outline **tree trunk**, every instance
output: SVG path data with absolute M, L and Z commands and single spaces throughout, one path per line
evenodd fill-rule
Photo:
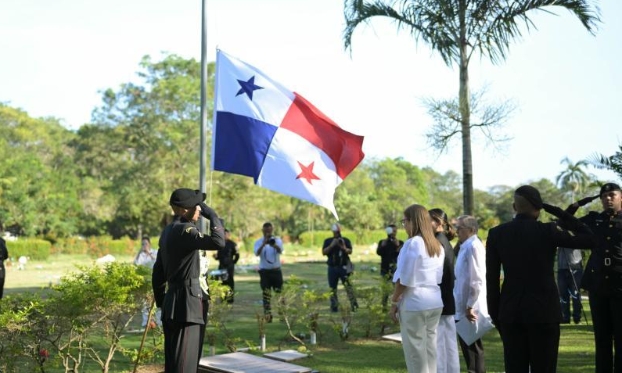
M 463 206 L 464 214 L 469 215 L 473 215 L 474 211 L 473 188 L 472 154 L 471 147 L 470 122 L 470 106 L 469 77 L 468 72 L 469 58 L 467 49 L 466 30 L 466 5 L 464 0 L 460 1 L 459 18 L 460 16 L 460 33 L 459 37 L 460 49 L 460 58 L 459 73 L 460 77 L 459 96 L 459 105 L 461 121 L 462 145 L 463 185 Z

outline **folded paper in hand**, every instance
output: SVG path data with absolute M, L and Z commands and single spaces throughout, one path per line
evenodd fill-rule
M 479 310 L 476 309 L 475 312 L 477 316 L 477 320 L 474 322 L 469 321 L 466 317 L 460 320 L 456 324 L 456 328 L 457 332 L 462 340 L 468 345 L 472 344 L 479 339 L 489 331 L 494 328 L 492 321 L 489 315 L 482 315 Z

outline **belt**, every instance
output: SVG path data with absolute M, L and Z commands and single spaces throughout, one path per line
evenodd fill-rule
M 193 278 L 191 279 L 187 279 L 182 281 L 168 282 L 167 282 L 169 291 L 170 290 L 172 290 L 185 287 L 192 285 L 200 285 L 199 279 L 197 278 Z

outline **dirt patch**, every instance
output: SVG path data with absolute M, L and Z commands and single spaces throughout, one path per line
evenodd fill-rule
M 164 365 L 162 364 L 154 364 L 156 365 L 151 365 L 139 366 L 137 370 L 137 373 L 164 373 Z

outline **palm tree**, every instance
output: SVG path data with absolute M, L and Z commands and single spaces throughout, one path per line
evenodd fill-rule
M 598 169 L 606 169 L 612 171 L 618 175 L 618 177 L 622 179 L 622 145 L 619 145 L 619 150 L 614 154 L 610 156 L 603 155 L 598 153 L 592 155 L 586 162 L 590 165 Z
M 473 174 L 472 169 L 470 108 L 469 95 L 469 63 L 474 52 L 488 58 L 494 63 L 502 62 L 507 56 L 510 42 L 521 36 L 521 25 L 528 31 L 535 26 L 528 16 L 529 11 L 534 10 L 551 11 L 543 8 L 550 6 L 565 8 L 577 16 L 585 28 L 594 35 L 600 12 L 592 0 L 405 0 L 344 0 L 344 11 L 346 22 L 344 33 L 344 44 L 346 49 L 351 49 L 353 33 L 359 24 L 369 22 L 372 17 L 379 16 L 389 17 L 397 23 L 398 30 L 406 28 L 417 41 L 422 40 L 434 51 L 438 52 L 447 66 L 458 65 L 459 71 L 459 99 L 462 141 L 463 171 L 463 204 L 465 214 L 473 214 Z
M 571 201 L 575 201 L 575 195 L 580 194 L 588 188 L 591 182 L 592 178 L 590 175 L 585 172 L 584 167 L 588 165 L 587 161 L 583 160 L 573 163 L 567 156 L 559 163 L 567 165 L 566 167 L 556 178 L 556 182 L 557 186 L 564 190 L 570 191 Z

